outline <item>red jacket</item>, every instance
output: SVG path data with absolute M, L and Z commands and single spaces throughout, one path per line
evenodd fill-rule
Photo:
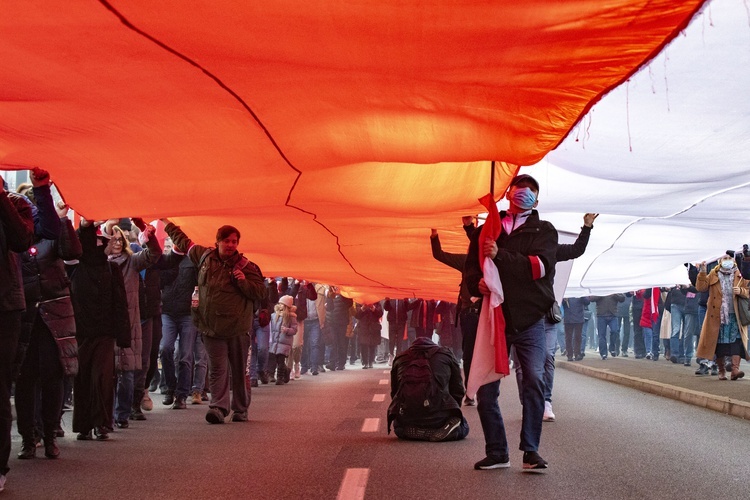
M 644 297 L 647 290 L 643 289 L 636 292 L 636 297 L 643 299 L 644 303 L 641 317 L 639 323 L 640 326 L 646 328 L 654 328 L 659 319 L 659 310 L 660 290 L 657 286 L 651 289 L 651 297 L 648 298 Z

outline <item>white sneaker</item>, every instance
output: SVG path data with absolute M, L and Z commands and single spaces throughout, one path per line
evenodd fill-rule
M 552 407 L 551 402 L 545 401 L 545 408 L 543 416 L 543 421 L 546 422 L 554 422 L 555 420 L 555 415 L 552 410 Z
M 6 482 L 6 476 L 4 475 L 0 475 L 0 492 L 4 491 Z
M 301 368 L 300 363 L 295 363 L 294 374 L 293 378 L 296 379 L 300 379 L 301 377 Z
M 388 366 L 392 366 L 393 360 L 393 355 L 391 354 L 389 354 L 388 359 Z

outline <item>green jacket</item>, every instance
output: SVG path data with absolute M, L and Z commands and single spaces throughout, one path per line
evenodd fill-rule
M 207 336 L 219 338 L 230 338 L 249 333 L 252 326 L 254 311 L 254 301 L 263 299 L 266 295 L 266 288 L 262 274 L 258 266 L 237 253 L 225 260 L 221 259 L 216 248 L 195 245 L 179 227 L 171 223 L 166 226 L 165 230 L 179 250 L 187 250 L 187 255 L 198 269 L 199 307 L 192 311 L 194 320 L 199 330 Z M 246 280 L 237 280 L 232 277 L 234 268 L 240 268 L 245 276 Z

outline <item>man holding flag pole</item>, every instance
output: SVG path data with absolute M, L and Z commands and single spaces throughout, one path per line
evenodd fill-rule
M 475 464 L 475 469 L 494 469 L 510 467 L 508 446 L 503 420 L 498 403 L 500 379 L 509 374 L 508 353 L 510 346 L 515 346 L 516 356 L 523 373 L 522 387 L 523 415 L 519 449 L 523 451 L 523 470 L 540 471 L 547 468 L 547 462 L 538 454 L 544 409 L 544 366 L 546 354 L 545 330 L 548 312 L 554 303 L 553 279 L 558 238 L 557 232 L 552 224 L 541 220 L 535 208 L 538 202 L 539 184 L 533 177 L 523 174 L 515 177 L 511 182 L 506 195 L 511 205 L 507 211 L 498 213 L 491 193 L 480 201 L 489 209 L 488 221 L 472 234 L 466 262 L 466 274 L 470 294 L 484 296 L 466 396 L 478 398 L 478 411 L 485 438 L 486 457 Z

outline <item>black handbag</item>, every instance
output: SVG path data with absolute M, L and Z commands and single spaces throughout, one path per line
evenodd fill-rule
M 548 321 L 552 323 L 560 323 L 563 318 L 562 314 L 561 309 L 557 301 L 555 301 L 552 305 L 548 312 L 546 316 Z

